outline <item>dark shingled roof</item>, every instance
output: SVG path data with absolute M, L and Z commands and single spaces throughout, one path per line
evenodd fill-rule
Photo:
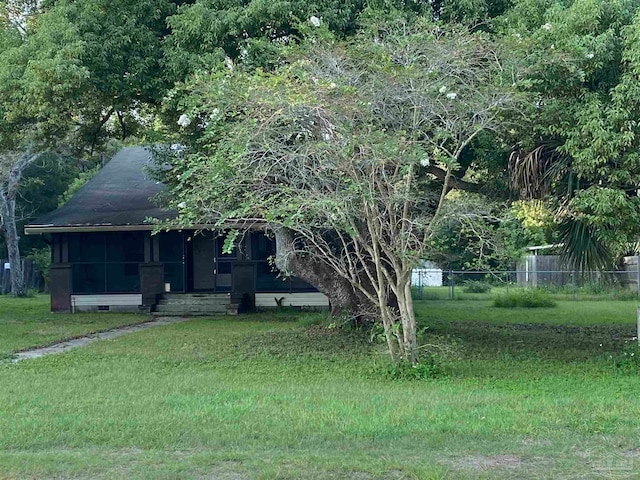
M 62 207 L 43 216 L 25 227 L 25 233 L 42 233 L 48 231 L 62 231 L 66 230 L 117 227 L 130 227 L 140 226 L 151 227 L 144 222 L 147 217 L 165 219 L 175 217 L 175 212 L 164 211 L 151 201 L 151 197 L 165 189 L 164 185 L 148 178 L 144 171 L 144 166 L 150 162 L 150 151 L 141 147 L 130 147 L 120 151 Z

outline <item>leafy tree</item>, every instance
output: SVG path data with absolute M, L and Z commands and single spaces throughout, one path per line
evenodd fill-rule
M 304 25 L 313 17 L 313 21 L 322 23 L 337 37 L 343 39 L 353 37 L 361 26 L 377 18 L 383 23 L 395 16 L 401 16 L 409 20 L 421 16 L 437 19 L 444 22 L 480 25 L 487 20 L 504 12 L 511 0 L 440 0 L 428 1 L 400 0 L 272 0 L 198 0 L 182 7 L 167 20 L 172 30 L 167 51 L 170 65 L 182 76 L 195 70 L 208 70 L 211 64 L 226 56 L 233 60 L 240 58 L 245 66 L 259 66 L 270 69 L 278 65 L 281 47 L 301 40 L 305 33 Z
M 34 17 L 24 54 L 28 59 L 24 67 L 23 97 L 30 99 L 27 105 L 20 105 L 20 113 L 37 121 L 44 134 L 60 139 L 72 128 L 73 135 L 65 141 L 82 149 L 87 146 L 92 150 L 110 136 L 119 135 L 122 139 L 136 133 L 149 120 L 148 105 L 157 105 L 173 82 L 164 61 L 163 40 L 170 32 L 166 24 L 166 17 L 173 13 L 180 2 L 169 1 L 91 0 L 84 1 L 59 0 L 44 2 L 40 12 Z
M 176 3 L 169 1 L 85 1 L 61 0 L 38 3 L 18 0 L 3 4 L 0 13 L 0 208 L 2 215 L 2 228 L 12 267 L 12 292 L 22 294 L 16 209 L 25 174 L 45 151 L 61 148 L 76 157 L 81 157 L 87 146 L 91 154 L 106 135 L 119 134 L 126 138 L 147 120 L 145 107 L 159 102 L 172 81 L 164 74 L 162 40 L 169 33 L 165 18 L 175 10 Z
M 443 206 L 443 215 L 434 228 L 434 234 L 426 254 L 427 258 L 444 268 L 456 270 L 510 270 L 520 254 L 520 248 L 525 246 L 522 241 L 522 235 L 518 235 L 515 239 L 510 235 L 512 223 L 518 223 L 510 214 L 509 208 L 506 203 L 491 201 L 482 195 L 460 191 L 449 193 Z
M 423 19 L 412 25 L 403 21 L 363 32 L 354 43 L 337 42 L 322 28 L 301 47 L 289 49 L 284 65 L 271 75 L 260 70 L 245 72 L 228 64 L 210 75 L 198 74 L 171 95 L 172 102 L 184 112 L 179 120 L 190 148 L 170 160 L 172 168 L 163 172 L 172 189 L 170 204 L 180 212 L 179 224 L 216 223 L 222 227 L 231 222 L 240 230 L 264 223 L 275 233 L 279 249 L 275 262 L 281 270 L 302 277 L 339 302 L 337 284 L 345 285 L 377 313 L 383 324 L 391 357 L 417 362 L 416 330 L 409 278 L 433 234 L 432 223 L 440 214 L 447 193 L 453 188 L 469 185 L 457 176 L 464 150 L 483 132 L 501 129 L 501 115 L 516 108 L 518 98 L 512 93 L 511 80 L 503 81 L 506 68 L 493 44 L 483 34 L 471 34 L 461 29 L 446 29 Z
M 640 233 L 640 201 L 636 193 L 640 180 L 638 157 L 639 100 L 637 85 L 640 17 L 637 2 L 624 0 L 577 0 L 568 2 L 519 0 L 497 24 L 511 50 L 528 64 L 529 76 L 525 86 L 535 100 L 527 113 L 530 123 L 515 133 L 514 140 L 520 143 L 512 158 L 512 178 L 525 198 L 545 198 L 554 204 L 560 242 L 564 243 L 564 255 L 569 264 L 581 271 L 610 267 L 614 260 Z

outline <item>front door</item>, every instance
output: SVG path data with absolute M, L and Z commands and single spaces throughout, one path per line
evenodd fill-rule
M 223 249 L 224 237 L 215 237 L 214 232 L 208 231 L 204 231 L 192 237 L 193 281 L 193 290 L 198 291 L 216 291 L 227 292 L 231 290 L 232 280 L 232 264 L 237 258 L 236 248 L 231 254 L 224 254 Z

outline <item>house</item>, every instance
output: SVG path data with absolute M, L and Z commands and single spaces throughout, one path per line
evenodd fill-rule
M 25 235 L 47 235 L 52 248 L 52 262 L 50 274 L 51 309 L 55 312 L 110 310 L 141 310 L 174 313 L 211 313 L 217 311 L 233 311 L 238 308 L 289 306 L 328 307 L 327 297 L 315 290 L 312 286 L 297 278 L 281 278 L 268 259 L 275 254 L 275 241 L 261 231 L 250 231 L 230 254 L 223 252 L 224 235 L 220 231 L 204 227 L 163 232 L 153 235 L 148 218 L 170 219 L 177 213 L 160 209 L 151 198 L 164 190 L 165 186 L 150 179 L 145 175 L 145 167 L 150 161 L 150 152 L 142 147 L 124 148 L 110 161 L 62 207 L 25 226 Z

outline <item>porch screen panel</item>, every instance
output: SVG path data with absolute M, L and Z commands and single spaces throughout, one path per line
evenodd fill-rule
M 267 236 L 261 232 L 254 232 L 251 237 L 252 251 L 252 258 L 256 263 L 256 292 L 289 292 L 289 280 L 278 277 L 279 273 L 269 260 L 275 253 L 275 240 Z
M 79 264 L 72 264 L 73 293 L 102 293 L 106 291 L 106 286 L 105 263 L 81 263 Z
M 72 285 L 74 293 L 136 293 L 140 292 L 139 266 L 144 260 L 144 232 L 110 232 L 108 233 L 91 233 L 71 234 L 69 242 L 69 256 L 72 267 Z
M 72 274 L 72 288 L 74 293 L 102 293 L 106 291 L 106 275 L 105 262 L 106 258 L 105 243 L 105 235 L 102 233 L 78 233 L 69 235 L 69 260 L 71 264 Z
M 144 232 L 133 231 L 131 232 L 114 232 L 106 235 L 106 255 L 107 263 L 106 268 L 107 288 L 107 292 L 112 293 L 134 293 L 140 291 L 139 266 L 144 260 Z

